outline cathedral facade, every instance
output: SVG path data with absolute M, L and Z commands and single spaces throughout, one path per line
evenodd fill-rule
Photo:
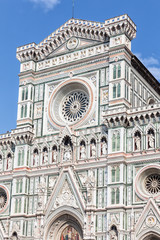
M 17 48 L 17 58 L 20 62 L 18 111 L 16 129 L 0 135 L 0 239 L 32 240 L 139 240 L 160 239 L 160 107 L 160 84 L 131 51 L 131 42 L 136 36 L 136 26 L 127 14 L 110 19 L 102 23 L 75 19 L 71 19 L 37 45 L 33 43 Z

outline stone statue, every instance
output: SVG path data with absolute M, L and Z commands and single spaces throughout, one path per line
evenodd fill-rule
M 8 170 L 11 170 L 12 168 L 12 159 L 10 155 L 7 160 L 8 162 Z
M 141 138 L 138 136 L 136 136 L 135 139 L 135 150 L 136 150 L 140 151 L 141 149 Z
M 56 149 L 52 150 L 52 162 L 56 162 L 57 160 L 57 156 L 58 154 Z
M 148 135 L 148 148 L 154 148 L 155 146 L 155 138 L 153 134 L 152 133 Z
M 103 140 L 101 147 L 101 151 L 102 155 L 106 155 L 107 153 L 107 143 L 104 141 Z
M 96 155 L 96 147 L 95 143 L 92 143 L 91 146 L 91 157 L 95 157 Z
M 80 157 L 81 159 L 85 159 L 86 157 L 86 149 L 84 145 L 83 144 L 80 148 Z
M 72 152 L 70 144 L 68 144 L 64 146 L 64 151 L 63 160 L 64 162 L 69 161 L 71 160 L 72 156 Z
M 47 163 L 48 161 L 48 153 L 49 152 L 45 151 L 43 153 L 43 163 Z
M 110 240 L 117 240 L 117 236 L 115 231 L 113 230 L 111 230 L 109 234 L 110 234 Z
M 37 152 L 35 154 L 34 152 L 33 161 L 33 165 L 38 166 L 39 164 L 39 156 Z
M 87 201 L 90 205 L 91 204 L 93 203 L 94 193 L 95 185 L 96 181 L 94 176 L 94 172 L 92 170 L 90 171 L 89 172 L 89 173 L 85 183 L 85 185 L 87 188 Z

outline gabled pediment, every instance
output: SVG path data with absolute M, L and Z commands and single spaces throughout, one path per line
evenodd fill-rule
M 158 207 L 154 200 L 152 198 L 148 200 L 147 204 L 144 209 L 137 223 L 136 224 L 135 229 L 135 233 L 136 239 L 141 239 L 141 236 L 151 231 L 157 233 L 157 229 L 160 235 L 160 212 Z
M 72 37 L 71 37 L 67 40 L 61 45 L 54 50 L 53 51 L 53 52 L 48 55 L 47 58 L 48 59 L 56 56 L 63 55 L 67 53 L 72 53 L 70 52 L 76 51 L 80 49 L 85 49 L 85 48 L 94 46 L 101 43 L 101 41 L 93 40 L 85 38 L 79 38 L 73 35 Z M 71 48 L 68 47 L 69 43 L 71 46 Z M 73 45 L 72 43 L 73 41 Z M 75 47 L 74 45 L 75 43 Z
M 52 193 L 49 199 L 45 209 L 45 216 L 47 217 L 55 210 L 61 207 L 71 207 L 78 210 L 83 214 L 84 212 L 85 207 L 85 203 L 74 174 L 72 170 L 69 168 L 64 170 L 63 170 L 60 174 L 57 181 Z

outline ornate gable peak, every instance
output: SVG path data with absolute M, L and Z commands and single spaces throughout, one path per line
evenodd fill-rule
M 50 214 L 50 213 L 56 209 L 64 206 L 68 206 L 73 208 L 74 209 L 79 209 L 83 215 L 85 207 L 85 205 L 84 200 L 78 185 L 74 174 L 70 167 L 66 169 L 63 169 L 60 174 L 57 181 L 52 193 L 49 199 L 45 209 L 46 215 L 46 219 Z
M 107 35 L 105 32 L 104 23 L 75 19 L 70 19 L 64 24 L 41 42 L 39 44 L 33 43 L 17 48 L 17 59 L 21 62 L 32 60 L 39 60 L 44 59 L 67 40 L 73 36 L 80 37 L 88 39 L 97 40 L 103 43 L 106 39 Z
M 153 199 L 154 198 L 150 198 L 147 203 L 141 215 L 136 224 L 135 229 L 135 235 L 137 238 L 135 239 L 142 239 L 141 237 L 148 232 L 150 232 L 152 230 L 153 232 L 157 232 L 157 229 L 160 229 L 160 214 L 159 209 L 157 205 Z

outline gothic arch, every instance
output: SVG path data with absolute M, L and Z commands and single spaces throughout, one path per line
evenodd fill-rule
M 159 240 L 160 238 L 160 232 L 158 230 L 154 230 L 154 231 L 150 229 L 148 229 L 144 231 L 138 236 L 137 240 L 154 240 L 152 239 L 156 240 Z
M 60 240 L 60 237 L 64 229 L 68 226 L 68 227 L 70 226 L 77 230 L 77 231 L 80 235 L 80 240 L 84 239 L 83 238 L 83 227 L 84 223 L 83 221 L 83 217 L 79 211 L 71 207 L 67 206 L 68 207 L 64 206 L 57 209 L 51 214 L 47 220 L 46 224 L 45 229 L 44 239 L 49 240 Z

